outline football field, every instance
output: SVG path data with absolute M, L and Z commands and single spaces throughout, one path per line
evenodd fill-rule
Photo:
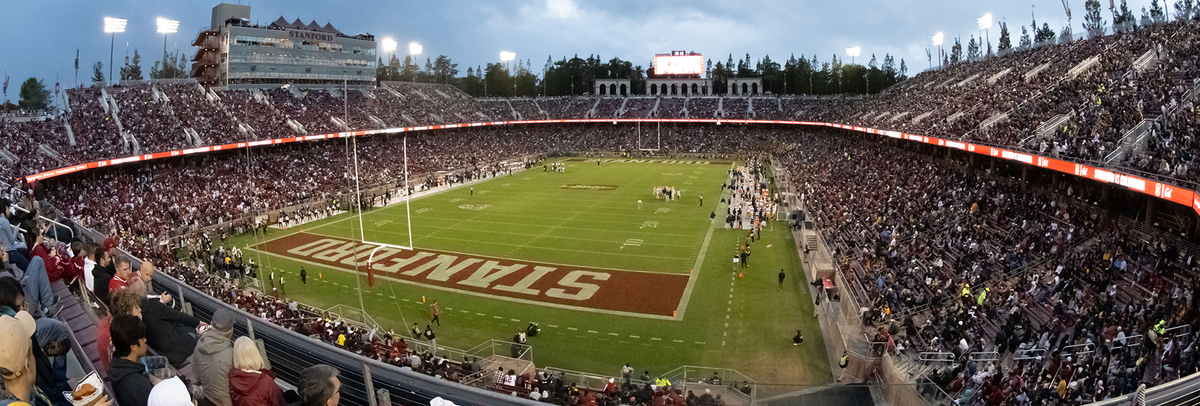
M 530 339 L 535 364 L 602 374 L 617 374 L 624 362 L 655 375 L 683 365 L 733 368 L 763 383 L 819 384 L 831 381 L 825 350 L 792 237 L 783 221 L 767 227 L 752 247 L 750 265 L 735 272 L 732 261 L 735 247 L 746 242 L 747 231 L 725 229 L 722 187 L 735 163 L 702 161 L 638 161 L 566 159 L 566 172 L 545 171 L 540 167 L 439 191 L 413 200 L 363 212 L 361 229 L 358 215 L 345 214 L 285 230 L 271 229 L 265 237 L 243 236 L 231 242 L 248 246 L 255 261 L 286 276 L 286 296 L 316 307 L 359 306 L 359 287 L 366 312 L 382 325 L 402 333 L 416 323 L 422 328 L 431 321 L 429 305 L 436 299 L 442 308 L 441 327 L 434 323 L 439 345 L 467 349 L 491 339 L 510 340 L 515 331 L 537 321 L 543 333 Z M 654 198 L 656 187 L 673 187 L 681 195 L 672 201 Z M 360 244 L 360 239 L 408 246 L 411 230 L 412 251 Z M 804 345 L 790 345 L 797 329 L 804 332 Z M 301 283 L 297 273 L 302 265 L 309 273 L 307 285 Z M 781 268 L 787 276 L 781 289 L 777 279 Z

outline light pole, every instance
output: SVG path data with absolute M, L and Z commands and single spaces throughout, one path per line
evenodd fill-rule
M 856 64 L 854 63 L 855 57 L 860 55 L 861 53 L 861 47 L 853 47 L 851 48 L 846 48 L 845 50 L 847 55 L 852 57 L 852 65 Z
M 109 33 L 113 36 L 110 41 L 110 70 L 109 79 L 112 80 L 113 51 L 115 44 L 115 33 L 123 33 L 127 24 L 127 20 L 118 18 L 106 17 L 104 19 L 104 29 L 105 33 Z
M 391 57 L 394 57 L 394 52 L 397 48 L 397 44 L 395 40 L 389 37 L 382 39 L 382 49 L 385 54 L 391 51 Z M 384 70 L 388 72 L 388 79 L 391 79 L 391 75 L 392 73 L 388 70 Z M 390 64 L 390 57 L 388 62 Z
M 423 47 L 419 44 L 415 42 L 410 42 L 409 47 L 409 52 L 413 63 L 415 63 L 415 56 L 421 54 L 423 51 Z
M 515 60 L 515 52 L 500 51 L 500 61 L 506 64 L 506 70 L 510 70 L 510 78 L 513 82 L 514 91 L 512 96 L 516 96 L 516 83 L 515 76 L 512 75 L 511 70 L 508 66 L 509 61 Z
M 163 68 L 166 71 L 167 61 L 167 35 L 171 33 L 176 33 L 179 25 L 179 21 L 162 18 L 157 18 L 157 32 L 164 34 L 164 45 Z M 178 73 L 172 70 L 173 73 L 172 78 Z
M 938 52 L 939 60 L 939 70 L 942 66 L 942 49 L 941 47 L 944 41 L 944 35 L 942 32 L 938 32 L 932 37 L 933 45 L 938 47 L 939 53 Z
M 989 30 L 993 23 L 993 18 L 991 13 L 987 13 L 979 18 L 978 21 L 979 28 L 985 32 L 985 37 L 988 45 L 990 45 L 990 34 Z

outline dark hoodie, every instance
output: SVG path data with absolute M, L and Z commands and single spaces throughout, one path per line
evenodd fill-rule
M 143 364 L 115 356 L 110 367 L 110 377 L 115 395 L 115 399 L 121 406 L 143 406 L 147 405 L 149 395 L 152 389 L 153 385 L 145 373 L 145 368 Z
M 248 372 L 240 369 L 232 368 L 229 372 L 229 383 L 231 399 L 234 406 L 286 406 L 287 404 L 284 400 L 282 391 L 274 381 L 275 375 L 269 370 L 264 369 L 252 372 Z

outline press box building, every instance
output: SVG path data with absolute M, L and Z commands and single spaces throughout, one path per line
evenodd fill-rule
M 207 87 L 220 89 L 255 88 L 273 88 L 288 84 L 304 88 L 319 88 L 348 86 L 357 88 L 373 86 L 376 72 L 376 44 L 373 35 L 362 33 L 355 35 L 344 34 L 327 22 L 323 27 L 314 21 L 306 24 L 297 19 L 291 23 L 281 17 L 268 25 L 251 24 L 249 6 L 222 3 L 213 8 L 211 27 L 200 33 L 192 46 L 200 47 L 193 59 L 191 76 Z

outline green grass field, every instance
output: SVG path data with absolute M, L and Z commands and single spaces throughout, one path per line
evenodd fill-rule
M 813 385 L 831 382 L 825 348 L 791 235 L 784 222 L 768 228 L 754 245 L 751 264 L 739 279 L 730 262 L 735 247 L 746 240 L 745 231 L 724 229 L 720 190 L 731 164 L 625 163 L 568 160 L 566 173 L 543 172 L 541 167 L 472 184 L 474 195 L 467 186 L 446 190 L 411 201 L 412 239 L 416 248 L 590 268 L 685 275 L 694 274 L 683 318 L 671 320 L 563 308 L 500 299 L 380 277 L 372 289 L 350 271 L 253 249 L 248 252 L 262 265 L 283 271 L 288 277 L 286 296 L 321 309 L 339 305 L 358 307 L 357 285 L 362 284 L 364 308 L 376 321 L 399 332 L 417 321 L 423 328 L 429 320 L 428 302 L 437 299 L 443 308 L 442 327 L 437 328 L 439 345 L 467 349 L 491 339 L 507 340 L 530 321 L 538 322 L 544 332 L 530 339 L 536 364 L 615 376 L 624 362 L 655 375 L 683 365 L 734 368 L 762 383 Z M 410 236 L 403 203 L 362 213 L 366 240 L 407 245 Z M 344 215 L 285 230 L 271 229 L 265 240 L 301 233 L 359 240 L 358 216 Z M 654 198 L 652 191 L 655 186 L 672 186 L 683 191 L 683 198 L 669 203 Z M 261 244 L 265 237 L 248 235 L 231 240 L 239 246 Z M 308 286 L 302 285 L 296 273 L 302 264 L 310 273 Z M 792 346 L 791 338 L 799 328 L 807 339 L 801 347 Z M 778 270 L 785 269 L 788 277 L 782 291 L 776 290 Z M 719 219 L 715 224 L 709 216 L 715 209 Z M 622 297 L 618 300 L 639 301 L 639 297 Z M 589 185 L 565 189 L 563 185 Z

